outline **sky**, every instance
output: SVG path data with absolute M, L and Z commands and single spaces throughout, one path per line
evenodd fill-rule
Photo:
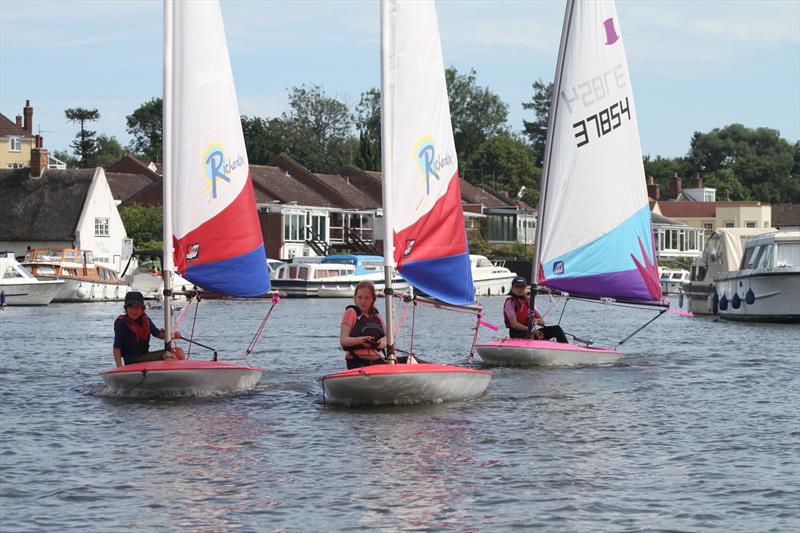
M 776 129 L 792 143 L 800 139 L 800 0 L 754 1 L 618 0 L 619 32 L 624 37 L 636 102 L 643 153 L 673 158 L 687 153 L 692 134 L 735 123 Z M 98 108 L 102 118 L 91 127 L 128 145 L 125 117 L 145 101 L 162 94 L 162 3 L 156 0 L 39 1 L 33 0 L 0 0 L 0 111 L 13 121 L 29 98 L 34 109 L 34 133 L 41 132 L 50 151 L 67 149 L 78 128 L 64 119 L 64 109 L 74 107 Z M 220 0 L 242 115 L 272 117 L 288 110 L 287 89 L 304 84 L 322 86 L 327 93 L 355 106 L 362 92 L 379 85 L 379 3 L 375 0 L 284 1 Z M 531 98 L 533 80 L 553 81 L 564 10 L 564 0 L 473 1 L 437 0 L 437 8 L 445 63 L 463 73 L 475 69 L 478 83 L 497 93 L 509 106 L 509 128 L 521 132 L 522 120 L 534 117 L 520 105 Z

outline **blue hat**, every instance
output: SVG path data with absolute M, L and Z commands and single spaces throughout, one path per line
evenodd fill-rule
M 518 276 L 513 279 L 512 284 L 513 287 L 527 287 L 528 284 L 526 279 L 522 276 Z

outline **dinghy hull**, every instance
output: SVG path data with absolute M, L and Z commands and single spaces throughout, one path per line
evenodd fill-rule
M 508 366 L 570 366 L 613 363 L 620 359 L 624 354 L 615 350 L 600 348 L 591 348 L 543 340 L 507 338 L 487 343 L 483 343 L 476 346 L 478 354 L 487 365 Z
M 176 361 L 166 360 L 140 363 L 102 371 L 101 375 L 109 392 L 115 394 L 158 395 L 193 395 L 226 394 L 245 392 L 254 388 L 260 380 L 262 369 L 254 367 L 221 362 L 196 360 Z
M 325 376 L 321 380 L 326 402 L 347 406 L 419 404 L 469 400 L 482 396 L 487 388 L 492 376 L 490 372 L 447 365 L 421 363 L 413 364 L 377 365 L 350 370 Z

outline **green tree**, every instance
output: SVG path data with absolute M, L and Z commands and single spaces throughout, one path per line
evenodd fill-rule
M 549 115 L 549 111 L 551 103 L 553 87 L 553 82 L 546 84 L 540 79 L 532 83 L 533 93 L 531 101 L 522 103 L 523 110 L 533 110 L 534 114 L 534 121 L 523 120 L 523 132 L 528 138 L 532 145 L 534 160 L 539 167 L 543 166 L 545 143 L 547 134 Z
M 467 172 L 472 182 L 482 181 L 489 184 L 494 188 L 506 193 L 512 198 L 524 199 L 528 203 L 534 205 L 538 200 L 538 185 L 542 170 L 534 164 L 532 148 L 519 136 L 506 132 L 502 132 L 489 139 L 479 146 L 471 159 L 471 163 L 481 170 L 481 174 Z
M 80 168 L 80 161 L 68 152 L 65 150 L 57 151 L 59 150 L 53 152 L 53 156 L 66 164 L 67 168 Z
M 248 158 L 250 164 L 269 164 L 282 152 L 290 152 L 290 128 L 281 118 L 266 119 L 255 117 L 242 116 L 241 121 Z
M 157 162 L 162 160 L 163 128 L 163 102 L 161 98 L 153 98 L 145 102 L 130 115 L 126 116 L 127 126 L 127 131 L 133 138 L 130 144 L 130 149 L 134 152 L 143 156 L 149 162 Z
M 94 155 L 92 165 L 105 168 L 120 160 L 125 154 L 125 150 L 114 136 L 107 136 L 104 134 L 99 134 L 96 140 L 96 150 Z
M 455 67 L 449 67 L 445 72 L 454 138 L 460 168 L 474 168 L 473 156 L 481 145 L 491 138 L 508 130 L 507 125 L 508 107 L 499 96 L 486 87 L 478 86 L 475 69 L 466 74 L 459 74 Z
M 365 170 L 381 170 L 381 98 L 379 89 L 373 88 L 361 94 L 360 102 L 356 107 L 356 125 L 359 132 L 359 140 L 358 155 L 356 159 L 356 164 Z
M 86 123 L 95 121 L 99 119 L 100 115 L 97 109 L 73 108 L 65 109 L 65 116 L 71 123 L 80 123 L 80 130 L 76 135 L 76 139 L 70 144 L 74 152 L 80 159 L 80 167 L 84 168 L 89 165 L 96 150 L 96 132 L 91 130 L 86 130 Z
M 133 203 L 122 207 L 118 210 L 129 238 L 133 239 L 135 248 L 139 250 L 148 249 L 163 249 L 163 215 L 161 207 L 157 206 L 144 206 L 137 203 Z
M 707 174 L 704 178 L 704 186 L 715 188 L 717 200 L 745 200 L 749 198 L 749 193 L 747 189 L 729 168 L 725 168 Z
M 685 158 L 666 158 L 659 156 L 652 157 L 646 154 L 643 158 L 644 169 L 646 176 L 653 176 L 655 181 L 660 187 L 661 194 L 659 199 L 670 199 L 669 189 L 670 179 L 675 176 L 684 177 L 691 175 L 692 171 L 692 164 Z

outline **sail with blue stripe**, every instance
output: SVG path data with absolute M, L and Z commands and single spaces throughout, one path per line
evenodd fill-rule
M 533 282 L 537 285 L 590 298 L 607 298 L 638 302 L 658 302 L 662 299 L 632 86 L 618 17 L 613 1 L 582 2 L 569 0 L 567 6 L 551 107 L 539 208 Z

